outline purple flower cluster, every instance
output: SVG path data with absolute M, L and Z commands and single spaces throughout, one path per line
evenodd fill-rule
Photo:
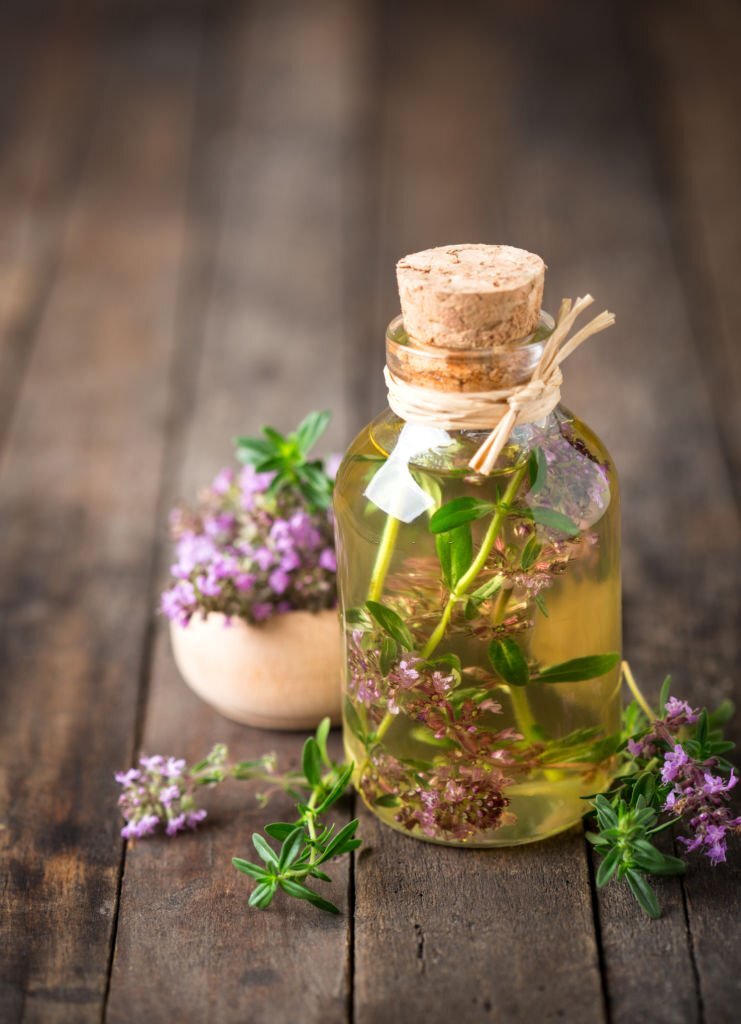
M 418 789 L 418 804 L 407 803 L 396 819 L 408 829 L 418 826 L 424 834 L 431 838 L 448 838 L 464 841 L 498 828 L 508 820 L 503 814 L 510 803 L 503 792 L 504 787 L 512 783 L 498 771 L 463 764 L 441 766 L 426 782 L 424 789 Z
M 670 696 L 666 702 L 664 716 L 656 720 L 645 734 L 637 740 L 629 739 L 627 745 L 628 752 L 634 757 L 648 759 L 655 756 L 661 746 L 667 744 L 671 747 L 673 738 L 677 735 L 682 727 L 695 724 L 699 718 L 699 710 L 691 708 L 687 701 Z
M 207 811 L 196 807 L 194 791 L 199 782 L 197 774 L 187 768 L 186 760 L 156 755 L 139 758 L 139 767 L 116 773 L 115 778 L 122 788 L 118 803 L 126 822 L 120 833 L 124 839 L 135 839 L 150 835 L 162 824 L 167 835 L 172 836 L 187 829 L 194 829 L 206 817 Z M 217 746 L 206 761 L 209 772 L 217 771 L 226 756 L 226 748 Z
M 430 839 L 450 839 L 466 841 L 513 822 L 515 818 L 507 810 L 509 802 L 503 791 L 514 780 L 506 778 L 498 768 L 489 768 L 467 763 L 446 763 L 430 771 L 410 770 L 390 754 L 381 751 L 373 756 L 371 773 L 361 783 L 366 796 L 372 803 L 380 796 L 397 796 L 400 805 L 394 816 L 395 820 L 407 830 L 418 829 Z
M 678 837 L 689 852 L 699 850 L 707 856 L 714 866 L 726 859 L 728 833 L 741 830 L 741 817 L 732 817 L 729 804 L 731 791 L 738 781 L 733 769 L 727 779 L 712 773 L 716 763 L 713 758 L 705 762 L 698 762 L 692 759 L 680 743 L 675 743 L 670 750 L 664 753 L 661 777 L 663 783 L 672 787 L 667 796 L 664 807 L 667 811 L 680 816 L 686 821 L 692 833 L 692 837 Z
M 415 711 L 420 701 L 427 702 L 439 700 L 455 686 L 455 676 L 418 657 L 410 655 L 397 661 L 384 676 L 380 666 L 380 650 L 371 634 L 367 634 L 360 630 L 352 630 L 348 637 L 348 690 L 355 700 L 369 708 L 375 706 L 383 712 L 389 711 L 393 715 L 398 715 L 403 705 L 408 714 L 412 709 L 406 705 L 413 704 Z
M 451 694 L 459 679 L 454 671 L 443 662 L 427 661 L 411 654 L 395 662 L 384 677 L 380 667 L 380 650 L 372 642 L 373 635 L 354 629 L 348 637 L 348 691 L 352 698 L 367 708 L 396 715 L 401 712 L 428 728 L 436 739 L 450 741 L 456 745 L 458 755 L 487 764 L 493 761 L 510 764 L 513 760 L 508 747 L 511 743 L 522 740 L 523 736 L 512 729 L 497 730 L 481 722 L 482 716 L 501 713 L 502 706 L 492 698 L 451 702 Z
M 174 580 L 161 596 L 161 610 L 173 621 L 185 627 L 195 613 L 218 612 L 257 624 L 273 615 L 300 609 L 315 611 L 333 607 L 336 601 L 336 562 L 330 513 L 309 514 L 298 495 L 284 488 L 277 496 L 268 492 L 274 474 L 257 472 L 249 464 L 236 473 L 227 467 L 219 472 L 209 488 L 202 492 L 197 510 L 182 507 L 172 511 L 171 526 L 176 545 L 176 561 L 170 569 Z
M 664 803 L 664 810 L 682 818 L 692 832 L 692 837 L 678 837 L 689 851 L 701 850 L 714 865 L 725 861 L 728 833 L 741 829 L 741 818 L 733 818 L 730 808 L 730 792 L 738 781 L 733 771 L 727 779 L 713 772 L 717 769 L 717 760 L 713 757 L 701 762 L 691 757 L 678 737 L 683 727 L 696 725 L 701 714 L 686 701 L 670 696 L 666 702 L 663 716 L 652 723 L 644 735 L 628 741 L 627 748 L 632 757 L 646 760 L 661 757 L 660 781 L 670 788 Z

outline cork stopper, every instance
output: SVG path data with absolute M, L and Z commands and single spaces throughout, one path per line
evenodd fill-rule
M 544 281 L 545 264 L 539 256 L 521 249 L 503 245 L 465 244 L 433 248 L 403 257 L 397 264 L 397 278 L 405 330 L 413 344 L 458 350 L 504 348 L 514 345 L 535 330 L 539 323 Z

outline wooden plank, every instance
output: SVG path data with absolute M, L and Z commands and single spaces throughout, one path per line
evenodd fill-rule
M 669 231 L 652 157 L 653 149 L 638 113 L 643 97 L 623 51 L 616 8 L 573 4 L 568 17 L 544 11 L 536 32 L 530 19 L 512 17 L 509 47 L 527 56 L 517 63 L 509 90 L 512 133 L 507 135 L 510 173 L 502 183 L 524 234 L 550 264 L 547 298 L 554 307 L 561 296 L 592 291 L 600 304 L 618 312 L 618 326 L 568 363 L 565 397 L 605 438 L 621 473 L 623 496 L 626 654 L 652 697 L 666 672 L 673 672 L 677 691 L 703 703 L 734 695 L 733 667 L 738 658 L 736 573 L 738 538 L 732 495 L 688 318 L 688 303 L 676 273 Z M 732 873 L 693 863 L 685 892 L 697 892 L 697 914 L 688 919 L 681 882 L 658 885 L 665 918 L 653 924 L 622 893 L 606 892 L 598 900 L 611 1018 L 617 1022 L 646 1017 L 656 1021 L 730 1019 L 738 981 L 727 973 L 713 993 L 713 1014 L 703 971 L 719 977 L 725 957 L 723 945 L 705 942 L 706 969 L 700 965 L 696 928 L 733 935 L 739 897 Z
M 146 601 L 152 570 L 151 534 L 159 483 L 169 368 L 173 352 L 173 307 L 183 236 L 182 200 L 191 121 L 195 39 L 185 31 L 174 38 L 164 25 L 153 33 L 126 32 L 100 56 L 104 64 L 99 115 L 61 252 L 59 271 L 41 323 L 0 468 L 0 598 L 5 626 L 2 652 L 3 710 L 2 723 L 3 891 L 1 1015 L 4 1021 L 99 1021 L 105 992 L 122 848 L 113 809 L 116 798 L 112 772 L 131 757 L 141 656 L 148 620 Z
M 90 130 L 98 73 L 96 23 L 92 22 L 82 30 L 57 19 L 42 28 L 18 25 L 5 12 L 0 30 L 0 266 L 0 440 L 4 436 L 56 268 L 64 221 L 73 197 Z
M 454 1013 L 462 1021 L 529 1021 L 537 1017 L 588 1022 L 604 1019 L 586 866 L 580 831 L 535 845 L 497 851 L 459 850 L 434 846 L 394 833 L 364 810 L 362 817 L 363 845 L 356 859 L 356 948 L 355 1019 L 361 1023 L 402 1019 L 446 1022 Z
M 741 88 L 741 72 L 734 52 L 741 28 L 739 6 L 725 1 L 709 6 L 686 0 L 670 11 L 656 2 L 631 8 L 625 31 L 642 79 L 652 85 L 649 115 L 661 179 L 668 193 L 670 222 L 679 272 L 687 296 L 686 306 L 699 362 L 709 382 L 714 413 L 738 501 L 741 472 L 741 362 L 736 329 L 741 310 L 736 274 L 741 258 L 741 217 L 738 206 L 738 184 L 741 173 L 741 139 L 737 127 Z M 737 843 L 728 864 L 717 871 L 693 872 L 686 881 L 687 916 L 692 935 L 693 955 L 699 982 L 702 1014 L 705 1021 L 724 1021 L 733 1013 L 741 995 L 741 979 L 727 968 L 726 950 L 739 936 L 739 884 L 741 880 Z M 730 617 L 722 634 L 703 598 L 703 621 L 711 624 L 706 640 L 708 652 L 730 683 L 733 665 L 739 663 L 738 633 Z M 732 536 L 727 556 L 733 565 L 734 529 L 732 524 L 718 537 Z M 734 738 L 741 741 L 741 724 L 735 722 Z M 725 557 L 720 549 L 709 572 Z M 735 609 L 731 590 L 729 613 Z
M 176 494 L 191 494 L 230 458 L 230 438 L 269 422 L 287 428 L 312 407 L 332 406 L 336 413 L 327 445 L 344 445 L 348 411 L 343 396 L 343 226 L 348 216 L 343 181 L 347 133 L 351 130 L 356 82 L 355 60 L 359 9 L 330 0 L 319 5 L 260 3 L 231 10 L 213 30 L 213 43 L 201 74 L 207 90 L 213 88 L 213 72 L 223 71 L 212 106 L 227 105 L 222 144 L 195 177 L 207 191 L 219 182 L 223 195 L 208 301 L 197 329 L 203 333 L 203 347 L 183 453 L 174 484 Z M 345 1019 L 349 980 L 349 863 L 334 866 L 328 895 L 346 911 L 340 918 L 324 915 L 309 906 L 280 899 L 264 914 L 246 908 L 250 883 L 230 866 L 232 855 L 251 856 L 250 834 L 272 818 L 290 815 L 290 802 L 277 796 L 267 812 L 256 805 L 253 788 L 236 784 L 209 797 L 210 822 L 197 837 L 146 842 L 127 854 L 108 1012 L 109 1021 L 147 1020 L 285 1022 Z M 230 723 L 197 700 L 183 685 L 173 666 L 165 627 L 158 625 L 143 743 L 146 750 L 174 750 L 194 758 L 218 739 L 226 742 L 236 757 L 245 758 L 273 749 L 283 763 L 296 767 L 304 737 L 249 729 Z
M 741 355 L 737 338 L 741 305 L 736 274 L 741 258 L 741 227 L 738 210 L 738 185 L 741 174 L 741 135 L 736 128 L 741 97 L 741 69 L 735 55 L 741 28 L 741 10 L 732 0 L 721 0 L 709 6 L 694 0 L 683 0 L 669 8 L 658 2 L 627 6 L 624 11 L 625 31 L 633 58 L 650 100 L 647 110 L 660 179 L 667 194 L 670 223 L 681 280 L 688 295 L 687 310 L 705 374 L 709 377 L 715 402 L 715 412 L 738 498 L 741 466 Z
M 605 1018 L 586 860 L 581 834 L 576 830 L 541 845 L 509 851 L 464 851 L 424 845 L 383 828 L 367 814 L 363 816 L 364 847 L 356 863 L 355 1020 L 360 1024 L 399 1019 L 517 1022 L 556 1017 L 593 1024 Z M 453 14 L 447 5 L 422 3 L 387 6 L 383 25 L 382 178 L 380 258 L 384 264 L 378 306 L 386 308 L 376 326 L 381 329 L 398 308 L 393 277 L 395 260 L 402 254 L 445 242 L 496 240 L 528 244 L 514 223 L 507 232 L 511 194 L 500 185 L 509 163 L 508 103 L 517 101 L 508 52 L 510 39 L 500 20 L 500 4 L 494 25 L 487 5 L 459 5 Z M 382 335 L 379 329 L 369 371 L 369 404 L 384 405 L 380 369 L 383 359 Z

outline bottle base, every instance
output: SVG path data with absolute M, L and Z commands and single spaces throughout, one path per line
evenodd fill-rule
M 439 845 L 462 847 L 476 849 L 501 848 L 524 845 L 545 840 L 572 828 L 581 821 L 588 808 L 585 798 L 588 794 L 604 791 L 609 788 L 614 774 L 612 764 L 609 770 L 592 777 L 587 788 L 581 775 L 569 777 L 566 773 L 549 772 L 547 778 L 532 779 L 513 786 L 507 790 L 508 803 L 498 827 L 466 837 L 451 835 L 433 835 L 416 823 L 410 828 L 399 817 L 399 807 L 384 807 L 372 804 L 363 793 L 360 794 L 366 807 L 385 824 L 408 837 Z

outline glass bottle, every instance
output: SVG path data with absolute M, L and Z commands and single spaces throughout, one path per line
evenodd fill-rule
M 344 651 L 344 734 L 347 757 L 355 763 L 354 782 L 366 805 L 388 825 L 428 841 L 475 846 L 513 845 L 545 838 L 576 824 L 584 812 L 582 797 L 605 788 L 610 780 L 619 731 L 621 622 L 618 485 L 613 463 L 597 435 L 560 404 L 541 421 L 516 425 L 491 474 L 474 473 L 467 465 L 490 431 L 408 424 L 388 408 L 360 432 L 345 455 L 336 480 L 334 499 Z M 414 383 L 435 373 L 436 361 L 485 372 L 503 387 L 528 381 L 553 322 L 544 316 L 539 329 L 509 350 L 436 351 L 409 341 L 400 316 L 386 331 L 387 365 L 396 377 Z

